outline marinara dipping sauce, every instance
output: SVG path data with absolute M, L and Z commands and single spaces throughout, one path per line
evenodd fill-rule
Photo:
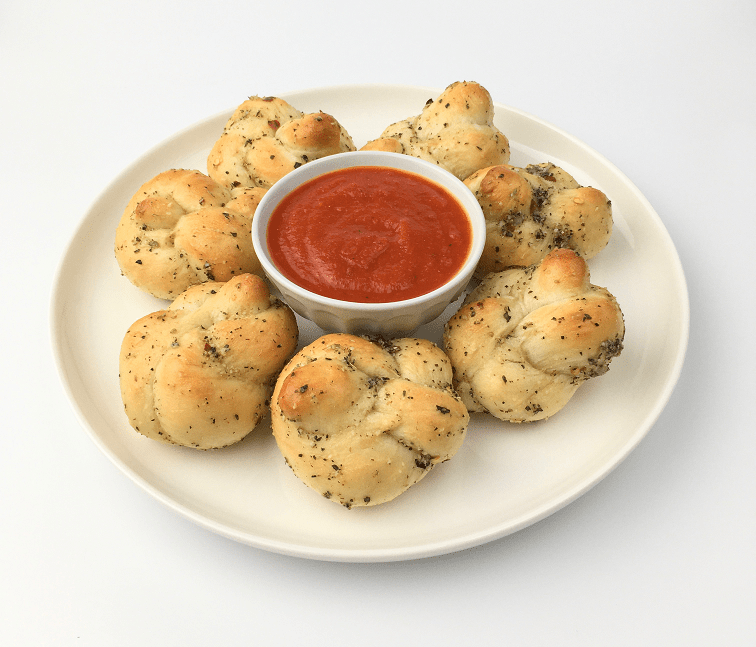
M 466 261 L 472 245 L 472 228 L 467 213 L 455 198 L 442 187 L 417 174 L 393 168 L 374 166 L 356 166 L 329 172 L 305 182 L 280 201 L 271 214 L 267 229 L 267 244 L 271 258 L 280 272 L 297 285 L 320 295 L 345 301 L 368 303 L 402 301 L 426 294 L 442 286 L 457 273 Z

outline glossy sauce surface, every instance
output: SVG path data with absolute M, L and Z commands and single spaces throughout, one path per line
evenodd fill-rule
M 472 228 L 466 212 L 455 198 L 444 188 L 418 175 L 393 168 L 367 166 L 342 169 L 316 177 L 296 188 L 278 204 L 271 215 L 267 230 L 267 243 L 273 262 L 284 275 L 298 285 L 318 294 L 340 300 L 365 303 L 399 301 L 417 297 L 440 287 L 456 274 L 466 261 L 472 245 Z

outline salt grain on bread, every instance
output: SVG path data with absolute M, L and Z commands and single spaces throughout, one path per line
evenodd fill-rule
M 223 282 L 245 273 L 263 274 L 252 244 L 251 224 L 256 208 L 266 190 L 258 188 L 230 191 L 197 170 L 172 169 L 159 174 L 141 186 L 128 203 L 116 230 L 115 255 L 123 275 L 136 286 L 158 298 L 173 299 L 192 285 L 213 280 Z
M 324 496 L 347 507 L 370 506 L 390 501 L 426 476 L 433 466 L 454 456 L 463 442 L 469 418 L 467 410 L 451 389 L 452 372 L 448 359 L 442 351 L 428 340 L 403 338 L 381 343 L 348 334 L 327 334 L 303 349 L 287 364 L 278 378 L 271 405 L 272 428 L 277 444 L 288 464 L 303 482 Z
M 510 154 L 508 138 L 493 124 L 494 104 L 487 90 L 476 82 L 463 82 L 451 83 L 436 100 L 429 100 L 420 114 L 393 124 L 386 128 L 380 137 L 367 143 L 361 150 L 385 151 L 411 155 L 437 164 L 462 180 L 483 167 L 508 163 Z
M 476 271 L 479 276 L 517 266 L 526 267 L 540 262 L 551 249 L 562 247 L 575 250 L 585 259 L 593 258 L 607 245 L 612 233 L 612 215 L 611 204 L 606 195 L 598 189 L 582 186 L 568 173 L 552 163 L 543 163 L 520 168 L 507 165 L 498 165 L 480 169 L 463 181 L 479 201 L 486 220 L 486 244 Z
M 257 275 L 245 274 L 226 283 L 208 282 L 192 287 L 177 298 L 167 309 L 155 312 L 136 321 L 125 334 L 120 351 L 119 372 L 122 398 L 129 422 L 138 432 L 152 439 L 199 449 L 219 448 L 238 442 L 252 431 L 269 409 L 269 400 L 277 374 L 296 349 L 298 334 L 296 319 L 289 308 L 270 294 L 263 280 Z
M 612 358 L 620 354 L 623 347 L 624 325 L 622 313 L 615 299 L 606 289 L 592 285 L 585 261 L 572 250 L 558 249 L 550 252 L 539 265 L 489 274 L 445 325 L 444 347 L 453 365 L 455 389 L 471 412 L 488 412 L 503 421 L 522 422 L 546 419 L 562 409 L 582 383 L 607 371 Z
M 343 126 L 332 116 L 322 112 L 304 114 L 280 98 L 253 96 L 239 105 L 225 125 L 222 133 L 213 146 L 207 160 L 208 174 L 219 184 L 228 188 L 245 187 L 259 187 L 268 188 L 285 175 L 307 162 L 326 156 L 356 150 L 351 137 Z

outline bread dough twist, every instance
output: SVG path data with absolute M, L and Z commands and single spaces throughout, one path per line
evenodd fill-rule
M 256 426 L 269 409 L 269 400 L 277 374 L 296 349 L 298 332 L 295 316 L 289 308 L 270 294 L 262 278 L 256 275 L 246 274 L 225 283 L 209 282 L 194 286 L 182 294 L 166 309 L 152 313 L 136 321 L 123 337 L 119 361 L 121 393 L 126 413 L 132 427 L 148 438 L 201 449 L 219 448 L 240 441 Z
M 134 285 L 158 298 L 172 299 L 193 285 L 207 281 L 224 282 L 244 273 L 264 274 L 254 250 L 251 235 L 251 224 L 256 208 L 266 191 L 259 188 L 230 191 L 197 170 L 173 169 L 159 174 L 141 186 L 128 203 L 116 230 L 115 255 L 122 272 Z
M 489 274 L 445 325 L 444 348 L 452 362 L 455 388 L 470 412 L 485 411 L 504 421 L 521 422 L 540 420 L 552 416 L 564 407 L 582 382 L 607 372 L 611 359 L 622 352 L 624 336 L 624 323 L 621 310 L 615 299 L 606 289 L 592 285 L 586 262 L 571 249 L 551 250 L 539 265 Z
M 330 334 L 320 338 L 300 351 L 283 370 L 276 383 L 271 408 L 273 434 L 286 461 L 300 479 L 322 495 L 347 507 L 376 505 L 393 499 L 425 476 L 433 466 L 452 457 L 459 449 L 464 439 L 469 418 L 464 406 L 451 389 L 452 372 L 448 357 L 429 340 L 404 338 L 382 343 L 347 334 Z
M 208 174 L 219 184 L 228 188 L 247 187 L 259 187 L 268 188 L 289 172 L 310 161 L 333 154 L 355 150 L 352 138 L 333 116 L 320 112 L 304 114 L 280 98 L 253 96 L 238 106 L 215 143 L 207 159 Z
M 488 91 L 476 82 L 463 82 L 451 83 L 436 100 L 429 100 L 420 114 L 388 126 L 380 137 L 365 144 L 361 150 L 371 150 L 386 151 L 411 155 L 437 164 L 462 180 L 483 167 L 508 163 L 510 154 L 508 138 L 493 124 L 494 104 Z
M 611 204 L 606 195 L 598 189 L 582 186 L 568 173 L 552 163 L 530 165 L 524 168 L 502 165 L 480 169 L 463 181 L 474 194 L 483 210 L 486 221 L 486 244 L 476 271 L 479 276 L 517 266 L 527 267 L 539 263 L 552 248 L 563 248 L 575 249 L 584 259 L 591 259 L 608 244 L 612 230 L 612 217 Z

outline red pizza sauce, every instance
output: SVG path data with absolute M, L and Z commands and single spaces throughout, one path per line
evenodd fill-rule
M 466 212 L 455 198 L 444 188 L 416 174 L 392 168 L 367 166 L 346 168 L 318 176 L 297 187 L 278 204 L 271 214 L 267 230 L 267 244 L 273 261 L 281 273 L 298 285 L 320 295 L 345 301 L 369 303 L 400 301 L 426 294 L 443 285 L 454 276 L 466 261 L 472 245 L 472 228 Z

